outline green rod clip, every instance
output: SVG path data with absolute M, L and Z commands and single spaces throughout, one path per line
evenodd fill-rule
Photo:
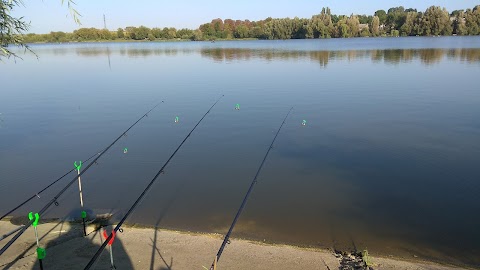
M 82 166 L 82 161 L 79 161 L 79 165 L 77 165 L 77 160 L 76 162 L 75 160 L 74 165 L 77 170 L 77 171 L 81 171 L 80 170 Z
M 31 211 L 28 215 L 30 221 L 34 220 L 32 224 L 33 227 L 36 227 L 38 224 L 40 217 L 38 213 L 33 214 Z

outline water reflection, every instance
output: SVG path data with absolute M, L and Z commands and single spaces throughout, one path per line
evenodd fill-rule
M 346 60 L 350 61 L 370 59 L 375 62 L 395 65 L 419 60 L 426 65 L 432 65 L 441 62 L 447 56 L 449 60 L 454 60 L 472 63 L 480 62 L 480 49 L 400 49 L 378 50 L 359 50 L 337 51 L 286 51 L 241 49 L 231 48 L 220 48 L 210 49 L 201 49 L 201 54 L 203 57 L 210 58 L 215 62 L 227 62 L 237 60 L 246 61 L 252 59 L 262 59 L 267 61 L 278 60 L 286 60 L 309 59 L 320 64 L 321 67 L 326 67 L 330 61 L 341 60 Z
M 93 57 L 119 55 L 132 58 L 156 56 L 177 56 L 178 54 L 189 55 L 197 53 L 203 57 L 212 60 L 217 63 L 237 61 L 249 61 L 255 59 L 259 59 L 267 61 L 272 61 L 281 60 L 285 61 L 307 59 L 318 63 L 322 67 L 327 67 L 330 61 L 346 60 L 351 61 L 370 59 L 374 63 L 383 63 L 393 65 L 415 61 L 419 61 L 425 65 L 433 65 L 439 63 L 445 59 L 471 63 L 480 63 L 480 49 L 467 48 L 459 49 L 397 49 L 375 50 L 353 50 L 333 51 L 329 50 L 315 51 L 282 50 L 268 49 L 228 48 L 213 47 L 199 48 L 148 48 L 130 47 L 112 48 L 106 46 L 104 47 L 90 47 L 75 48 L 74 51 L 78 56 L 87 57 Z M 67 47 L 52 49 L 52 53 L 56 55 L 65 55 L 72 49 Z
M 191 54 L 195 51 L 191 49 L 185 49 L 161 48 L 145 48 L 129 47 L 117 49 L 111 49 L 107 46 L 108 47 L 103 47 L 87 48 L 89 47 L 81 48 L 76 48 L 75 51 L 76 55 L 80 56 L 89 57 L 93 57 L 114 55 L 118 55 L 130 57 L 134 58 L 139 57 L 160 56 L 164 55 L 169 56 L 177 56 L 179 53 L 184 54 Z M 66 47 L 65 52 L 70 51 Z

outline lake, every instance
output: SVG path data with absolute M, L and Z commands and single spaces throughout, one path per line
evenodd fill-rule
M 72 168 L 74 161 L 83 160 L 105 148 L 128 127 L 158 102 L 164 101 L 103 156 L 82 177 L 85 206 L 93 213 L 111 212 L 118 221 L 201 117 L 221 95 L 225 95 L 206 117 L 179 151 L 127 222 L 173 229 L 225 234 L 277 130 L 290 107 L 294 107 L 279 135 L 258 179 L 254 190 L 232 236 L 275 243 L 346 250 L 367 249 L 371 254 L 423 259 L 480 268 L 480 165 L 480 90 L 478 79 L 480 72 L 480 37 L 413 37 L 409 38 L 372 38 L 271 41 L 95 43 L 32 45 L 38 60 L 32 54 L 22 55 L 23 60 L 2 62 L 0 96 L 0 214 L 6 212 Z M 66 217 L 79 212 L 78 186 L 74 184 L 58 201 L 60 206 L 50 208 L 44 217 Z M 75 175 L 71 175 L 14 214 L 23 216 L 30 211 L 38 211 Z

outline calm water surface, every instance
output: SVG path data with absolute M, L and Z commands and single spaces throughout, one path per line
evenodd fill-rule
M 234 236 L 303 246 L 368 249 L 370 253 L 424 259 L 480 267 L 480 198 L 480 88 L 478 82 L 480 71 L 480 37 L 410 38 L 280 41 L 141 43 L 104 43 L 31 46 L 40 59 L 27 55 L 15 64 L 10 62 L 1 64 L 0 112 L 0 212 L 4 213 L 73 167 L 73 161 L 84 159 L 104 148 L 158 101 L 165 101 L 133 129 L 106 154 L 82 177 L 85 206 L 95 213 L 112 212 L 118 220 L 125 212 L 195 124 L 219 96 L 226 95 L 204 120 L 171 162 L 128 222 L 193 231 L 225 233 L 282 119 L 290 107 L 295 107 L 281 132 L 259 178 L 259 182 L 234 232 Z M 75 185 L 59 199 L 60 206 L 51 208 L 46 216 L 63 217 L 79 210 L 78 190 Z M 15 214 L 39 210 L 73 175 L 66 180 Z

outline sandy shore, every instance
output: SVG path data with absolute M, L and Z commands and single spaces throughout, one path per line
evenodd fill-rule
M 124 233 L 118 233 L 113 244 L 113 257 L 117 269 L 150 269 L 161 270 L 202 269 L 209 268 L 222 241 L 222 235 L 198 234 L 149 228 L 139 228 L 124 226 Z M 347 269 L 343 261 L 330 250 L 315 250 L 282 245 L 270 245 L 233 238 L 231 244 L 227 245 L 219 263 L 217 269 L 303 269 Z M 44 269 L 84 269 L 103 241 L 101 234 L 96 230 L 94 225 L 90 225 L 87 229 L 88 236 L 83 238 L 83 230 L 81 224 L 58 222 L 39 224 L 38 229 L 41 247 L 47 247 L 47 255 L 43 262 Z M 30 227 L 0 258 L 0 269 L 40 269 L 35 252 L 34 230 Z M 405 261 L 375 257 L 371 257 L 372 269 L 463 269 L 418 261 Z M 110 257 L 108 247 L 99 258 L 93 269 L 110 269 Z M 8 221 L 0 221 L 0 236 L 18 227 Z M 0 246 L 5 245 L 12 236 L 0 241 Z M 106 230 L 111 231 L 111 227 Z

